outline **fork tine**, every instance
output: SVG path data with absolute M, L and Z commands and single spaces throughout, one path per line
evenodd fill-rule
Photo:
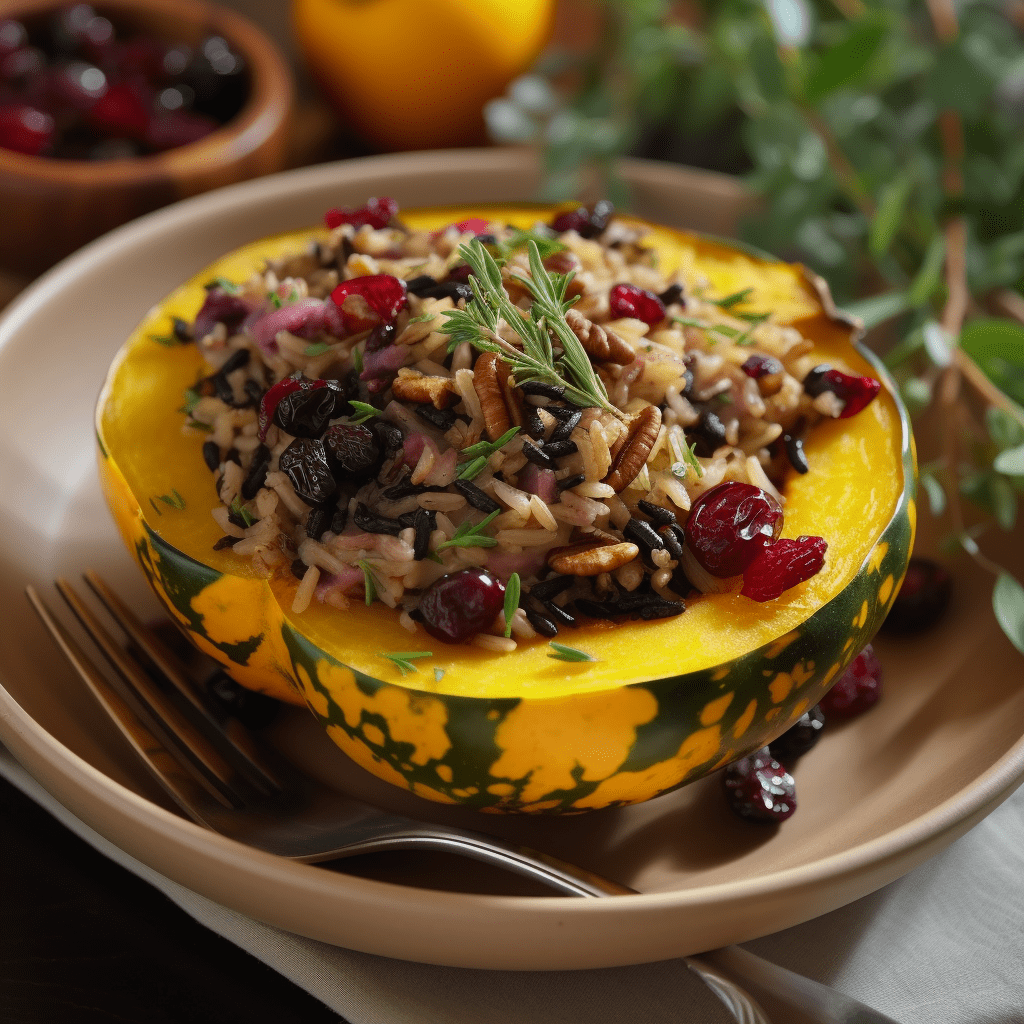
M 195 789 L 197 783 L 228 810 L 233 806 L 213 783 L 191 765 L 181 763 L 156 736 L 95 666 L 77 643 L 55 617 L 33 587 L 28 585 L 25 592 L 36 613 L 65 656 L 129 744 L 151 773 L 175 801 L 193 820 L 202 823 L 204 818 L 197 808 Z
M 233 722 L 223 725 L 203 700 L 194 683 L 184 670 L 178 658 L 154 632 L 144 625 L 122 600 L 96 572 L 88 570 L 83 574 L 86 582 L 127 637 L 139 647 L 174 687 L 189 703 L 194 712 L 228 747 L 238 760 L 241 768 L 255 785 L 269 795 L 280 792 L 285 788 L 261 759 L 244 728 L 237 728 Z
M 153 720 L 150 724 L 157 732 L 166 731 L 167 739 L 180 753 L 196 762 L 231 803 L 241 805 L 246 801 L 236 792 L 235 784 L 238 774 L 213 745 L 210 740 L 197 729 L 153 682 L 146 672 L 121 649 L 66 579 L 56 580 L 56 587 L 87 633 L 138 699 Z

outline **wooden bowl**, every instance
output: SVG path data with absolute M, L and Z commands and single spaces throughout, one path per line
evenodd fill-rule
M 199 0 L 96 0 L 95 7 L 119 26 L 172 42 L 196 45 L 207 35 L 220 35 L 247 61 L 251 92 L 241 111 L 230 121 L 197 142 L 154 155 L 102 161 L 84 161 L 33 157 L 0 148 L 0 207 L 4 212 L 4 227 L 0 235 L 0 268 L 16 274 L 33 276 L 110 229 L 167 204 L 221 186 L 281 170 L 286 164 L 288 123 L 294 95 L 292 76 L 275 44 L 246 18 Z M 31 19 L 68 5 L 66 0 L 9 0 L 3 12 L 7 18 Z

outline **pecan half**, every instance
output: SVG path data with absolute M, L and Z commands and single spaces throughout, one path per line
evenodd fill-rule
M 662 419 L 660 408 L 651 404 L 635 415 L 628 425 L 626 433 L 617 439 L 611 450 L 612 459 L 611 469 L 603 481 L 617 492 L 624 490 L 644 466 L 657 439 Z
M 613 571 L 639 556 L 639 547 L 629 541 L 607 545 L 598 545 L 587 543 L 553 549 L 549 554 L 547 562 L 549 567 L 559 574 L 579 576 L 594 576 Z
M 487 436 L 494 442 L 513 426 L 522 425 L 523 419 L 522 410 L 514 389 L 510 367 L 497 353 L 487 352 L 478 357 L 473 369 L 473 385 L 480 400 Z
M 635 352 L 627 342 L 614 332 L 592 322 L 577 309 L 569 309 L 566 313 L 566 320 L 569 326 L 580 342 L 592 361 L 613 363 L 625 366 L 635 360 Z
M 427 376 L 402 367 L 392 385 L 392 393 L 397 400 L 424 404 L 431 403 L 437 409 L 445 409 L 456 403 L 460 396 L 453 380 L 438 376 Z

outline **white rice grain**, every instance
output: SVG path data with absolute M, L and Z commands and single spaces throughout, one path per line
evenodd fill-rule
M 305 572 L 292 602 L 291 611 L 296 614 L 304 613 L 308 608 L 320 577 L 320 569 L 314 565 L 308 567 Z

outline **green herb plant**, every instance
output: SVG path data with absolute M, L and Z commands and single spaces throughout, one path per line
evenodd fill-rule
M 870 327 L 910 409 L 941 422 L 942 453 L 922 467 L 922 486 L 934 514 L 947 514 L 952 541 L 997 577 L 992 599 L 996 617 L 1015 646 L 1024 653 L 1024 587 L 992 557 L 992 527 L 1015 528 L 1024 479 L 1024 19 L 1019 6 L 987 0 L 727 0 L 679 6 L 667 0 L 599 0 L 600 29 L 593 44 L 572 52 L 552 52 L 485 112 L 494 137 L 541 145 L 547 172 L 544 199 L 559 200 L 598 194 L 628 204 L 628 192 L 614 173 L 617 158 L 632 153 L 744 172 L 756 211 L 741 228 L 745 239 L 785 258 L 805 262 L 826 277 L 839 303 Z M 965 513 L 966 500 L 986 514 L 980 525 Z

